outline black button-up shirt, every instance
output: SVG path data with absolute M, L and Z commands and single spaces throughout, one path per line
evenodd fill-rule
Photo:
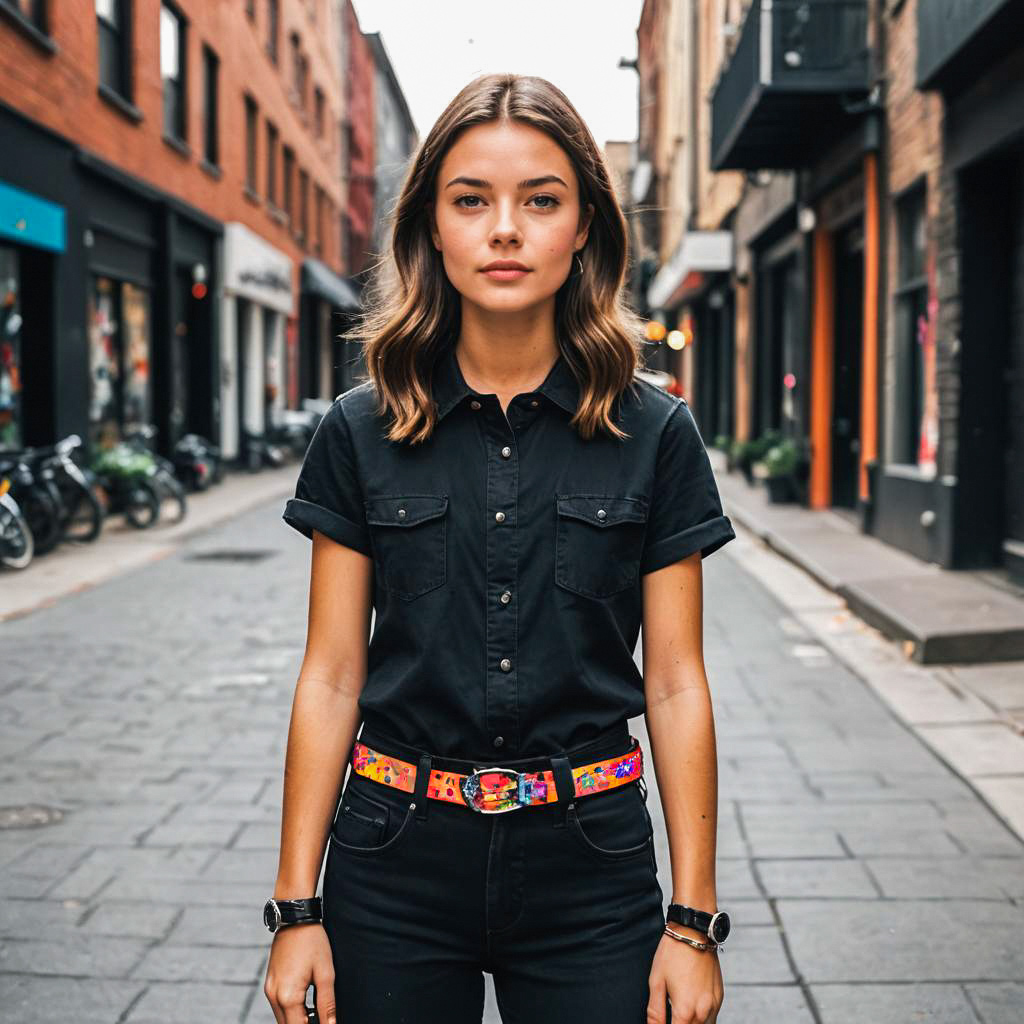
M 436 361 L 431 380 L 439 420 L 429 441 L 417 446 L 387 441 L 370 380 L 338 395 L 316 430 L 282 518 L 309 538 L 314 529 L 373 558 L 375 622 L 368 651 L 368 673 L 358 706 L 369 729 L 440 756 L 471 759 L 522 758 L 573 749 L 645 709 L 642 677 L 633 657 L 642 621 L 641 576 L 699 551 L 706 556 L 736 536 L 723 510 L 707 453 L 687 403 L 637 378 L 616 402 L 616 423 L 631 436 L 619 441 L 602 432 L 586 442 L 568 425 L 579 398 L 578 383 L 562 354 L 537 390 L 513 397 L 505 415 L 496 395 L 476 392 L 466 383 L 450 342 Z

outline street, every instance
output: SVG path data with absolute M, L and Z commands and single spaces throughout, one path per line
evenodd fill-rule
M 187 539 L 176 553 L 1 625 L 3 812 L 0 834 L 0 1000 L 5 1018 L 87 1022 L 272 1021 L 262 988 L 269 942 L 259 911 L 276 874 L 283 759 L 291 697 L 304 639 L 309 545 L 281 523 L 277 499 Z M 720 769 L 719 904 L 732 912 L 735 932 L 721 955 L 727 993 L 719 1021 L 851 1024 L 855 1021 L 1017 1024 L 1024 1004 L 1024 876 L 1021 840 L 872 693 L 757 576 L 795 573 L 743 532 L 726 554 L 705 566 L 705 653 L 715 704 Z M 669 899 L 668 850 L 653 773 L 649 768 L 660 880 Z M 44 823 L 24 827 L 26 808 L 36 808 Z M 488 984 L 487 1024 L 499 1021 Z M 634 732 L 647 745 L 642 721 L 632 722 Z

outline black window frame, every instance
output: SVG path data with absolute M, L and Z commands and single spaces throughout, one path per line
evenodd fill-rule
M 188 21 L 180 9 L 168 0 L 161 0 L 160 7 L 159 34 L 159 65 L 163 106 L 162 121 L 163 136 L 165 140 L 179 147 L 186 147 L 188 137 L 188 78 L 187 67 Z M 164 75 L 163 56 L 165 13 L 176 21 L 178 34 L 177 45 L 178 71 L 177 80 L 173 88 L 176 93 L 178 105 L 173 125 L 169 123 L 168 83 L 174 81 Z
M 281 208 L 284 213 L 286 222 L 290 227 L 294 220 L 294 173 L 296 164 L 294 148 L 284 144 L 282 151 L 282 203 Z
M 280 147 L 280 136 L 276 125 L 267 118 L 265 125 L 265 142 L 266 157 L 265 194 L 269 205 L 279 209 L 278 202 L 278 177 L 277 173 L 278 151 Z
M 267 0 L 267 37 L 265 45 L 265 50 L 270 60 L 276 65 L 279 59 L 280 13 L 280 5 L 279 0 Z
M 318 138 L 323 138 L 326 130 L 326 97 L 322 88 L 318 85 L 314 85 L 313 93 L 314 99 L 314 127 L 315 133 Z
M 39 47 L 48 53 L 53 54 L 57 48 L 50 35 L 49 26 L 49 0 L 29 0 L 31 9 L 27 12 L 23 10 L 20 0 L 0 0 L 0 12 L 20 31 Z
M 298 229 L 297 234 L 301 244 L 306 249 L 309 245 L 309 202 L 310 180 L 309 171 L 299 166 L 298 173 L 298 198 L 299 206 Z
M 259 106 L 255 98 L 250 93 L 244 93 L 245 157 L 245 191 L 247 196 L 252 199 L 258 199 L 258 174 L 259 170 L 258 151 L 259 116 Z
M 897 251 L 897 281 L 894 290 L 894 329 L 896 333 L 897 415 L 894 455 L 896 463 L 917 465 L 924 400 L 924 361 L 919 335 L 922 318 L 928 323 L 929 284 L 927 267 L 928 241 L 927 189 L 925 179 L 919 179 L 895 198 L 895 219 Z M 919 231 L 922 238 L 915 237 Z
M 219 71 L 220 61 L 219 57 L 209 44 L 204 43 L 202 48 L 204 104 L 203 147 L 203 159 L 211 168 L 220 168 L 219 130 Z
M 132 104 L 134 87 L 133 76 L 132 48 L 133 6 L 130 0 L 112 0 L 117 9 L 118 24 L 114 25 L 94 7 L 97 31 L 97 76 L 101 95 L 115 103 Z M 116 82 L 106 76 L 111 62 L 116 62 Z

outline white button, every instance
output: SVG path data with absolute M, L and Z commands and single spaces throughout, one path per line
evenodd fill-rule
M 511 454 L 511 447 L 506 446 L 501 449 L 501 453 L 504 458 L 509 458 Z
M 607 514 L 605 509 L 599 509 L 596 514 L 599 519 L 604 520 Z
M 495 513 L 495 517 L 496 521 L 500 523 L 505 521 L 506 516 L 504 512 L 499 511 Z
M 530 402 L 532 407 L 537 407 L 539 402 L 535 399 Z
M 471 403 L 471 408 L 478 411 L 481 407 L 481 403 L 474 399 Z
M 400 508 L 396 511 L 399 518 L 404 518 L 407 514 L 407 510 L 404 508 Z
M 511 599 L 511 595 L 510 591 L 506 590 L 500 596 L 500 600 L 503 604 L 507 604 Z
M 503 658 L 500 663 L 500 667 L 502 671 L 507 672 L 511 670 L 512 662 L 507 658 Z
M 496 736 L 493 741 L 493 745 L 496 747 L 501 747 L 504 742 L 503 736 Z

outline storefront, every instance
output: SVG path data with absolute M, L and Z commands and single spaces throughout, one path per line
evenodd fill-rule
M 704 436 L 710 438 L 719 433 L 732 433 L 735 404 L 734 377 L 734 324 L 727 276 L 733 265 L 733 237 L 731 231 L 691 231 L 684 234 L 671 260 L 657 272 L 647 292 L 647 304 L 669 329 L 668 350 L 674 354 L 673 365 L 663 367 L 676 376 L 688 401 L 693 405 Z
M 89 398 L 88 417 L 89 440 L 101 449 L 117 443 L 127 432 L 149 423 L 157 428 L 157 448 L 167 455 L 186 431 L 214 437 L 218 415 L 215 390 L 217 341 L 213 311 L 216 300 L 207 283 L 216 275 L 216 252 L 220 225 L 194 210 L 83 154 L 80 158 L 87 223 L 85 234 Z
M 245 457 L 247 436 L 261 437 L 278 422 L 281 412 L 287 407 L 290 354 L 297 349 L 295 324 L 294 265 L 291 259 L 240 223 L 228 223 L 224 230 L 223 267 L 223 297 L 221 303 L 221 355 L 220 366 L 221 420 L 220 443 L 225 459 L 237 460 Z
M 353 316 L 361 309 L 358 289 L 352 282 L 336 274 L 321 261 L 308 259 L 303 262 L 301 276 L 298 391 L 298 402 L 305 398 L 330 399 L 348 388 L 352 382 L 352 365 L 358 353 L 350 355 L 348 348 L 359 347 L 338 339 L 338 335 L 349 327 Z
M 26 386 L 26 360 L 29 356 L 26 338 L 43 347 L 49 343 L 49 294 L 54 277 L 53 262 L 66 248 L 66 221 L 64 208 L 23 190 L 0 182 L 0 450 L 20 449 L 27 444 L 24 421 L 29 398 L 44 399 L 49 390 L 48 384 L 34 380 L 31 393 Z

